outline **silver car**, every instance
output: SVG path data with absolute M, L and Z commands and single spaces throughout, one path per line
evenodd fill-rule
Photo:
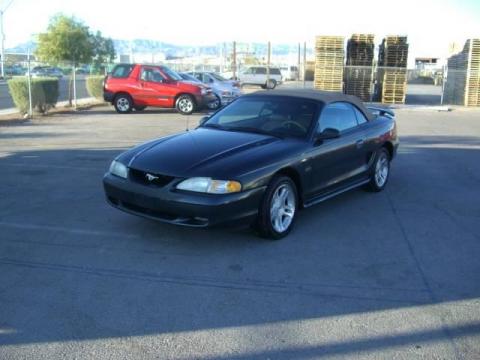
M 239 82 L 232 80 L 228 80 L 216 73 L 212 72 L 189 72 L 185 74 L 195 79 L 198 81 L 208 85 L 213 91 L 217 98 L 218 102 L 213 102 L 209 107 L 215 109 L 225 105 L 231 102 L 242 94 Z

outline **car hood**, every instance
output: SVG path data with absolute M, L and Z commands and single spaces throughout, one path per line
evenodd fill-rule
M 237 87 L 233 87 L 233 82 L 217 82 L 211 87 L 215 90 L 219 92 L 224 91 L 228 91 L 234 93 L 239 93 L 240 91 L 241 90 Z
M 225 131 L 214 129 L 199 128 L 195 130 L 189 131 L 152 142 L 138 150 L 129 161 L 129 167 L 143 171 L 179 177 L 202 176 L 214 176 L 218 174 L 225 174 L 232 162 L 238 165 L 242 163 L 254 153 L 269 153 L 265 149 L 281 142 L 279 138 L 266 135 L 250 133 Z

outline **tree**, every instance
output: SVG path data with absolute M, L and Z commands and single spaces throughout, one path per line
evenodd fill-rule
M 81 21 L 77 20 L 73 17 L 70 17 L 60 14 L 53 17 L 50 22 L 46 32 L 38 35 L 38 44 L 36 52 L 37 57 L 44 61 L 54 63 L 67 62 L 71 63 L 75 66 L 81 63 L 90 63 L 94 54 L 94 44 L 91 40 L 92 36 L 88 27 L 84 25 Z
M 114 44 L 111 38 L 104 38 L 99 30 L 96 34 L 91 36 L 93 44 L 93 49 L 94 53 L 93 58 L 93 69 L 101 69 L 102 65 L 106 63 L 113 62 L 115 55 L 115 51 Z
M 86 64 L 94 61 L 94 67 L 108 61 L 112 61 L 115 56 L 115 51 L 112 39 L 103 38 L 100 32 L 92 34 L 87 26 L 81 21 L 73 17 L 69 17 L 62 14 L 57 14 L 51 19 L 46 32 L 38 35 L 38 44 L 36 54 L 39 59 L 46 62 L 55 64 L 62 63 L 68 63 L 76 67 L 80 64 Z M 69 92 L 69 99 L 70 105 L 72 98 L 72 79 L 70 79 Z

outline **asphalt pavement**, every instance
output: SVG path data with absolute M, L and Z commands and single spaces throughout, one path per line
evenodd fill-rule
M 284 359 L 347 358 L 366 359 L 479 359 L 480 351 L 480 110 L 441 112 L 402 109 L 397 111 L 401 144 L 386 191 L 377 194 L 356 190 L 300 212 L 296 226 L 288 237 L 278 242 L 258 238 L 247 228 L 225 228 L 202 230 L 176 227 L 128 215 L 108 206 L 104 198 L 101 180 L 113 157 L 123 150 L 148 139 L 184 130 L 187 122 L 194 126 L 202 115 L 183 117 L 170 110 L 154 110 L 118 116 L 109 106 L 71 114 L 61 114 L 0 126 L 0 359 Z

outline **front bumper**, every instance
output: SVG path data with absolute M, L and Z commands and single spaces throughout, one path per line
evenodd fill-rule
M 222 223 L 226 223 L 252 219 L 257 215 L 259 206 L 266 187 L 258 188 L 238 193 L 221 195 L 194 193 L 175 190 L 176 180 L 172 181 L 169 185 L 159 187 L 140 184 L 130 180 L 120 178 L 108 173 L 104 176 L 103 183 L 107 201 L 113 206 L 128 213 L 172 224 L 195 227 L 206 227 Z
M 241 95 L 239 94 L 235 94 L 231 95 L 221 95 L 220 98 L 222 107 L 230 103 L 236 99 Z
M 197 106 L 200 109 L 206 108 L 208 105 L 209 104 L 217 100 L 215 94 L 211 93 L 210 94 L 202 95 L 196 95 L 195 98 Z
M 113 103 L 114 97 L 114 93 L 106 90 L 104 90 L 103 95 L 104 101 L 109 103 Z

